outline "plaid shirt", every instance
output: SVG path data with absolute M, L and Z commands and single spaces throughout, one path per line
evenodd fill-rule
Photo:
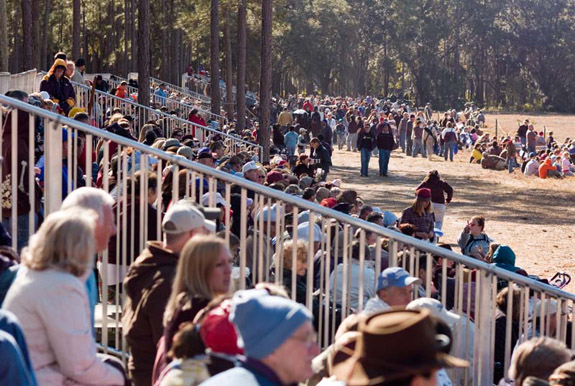
M 413 225 L 415 229 L 415 232 L 424 232 L 428 233 L 434 230 L 435 217 L 433 212 L 427 213 L 422 216 L 417 215 L 411 207 L 407 207 L 403 212 L 400 220 L 400 224 L 408 223 Z

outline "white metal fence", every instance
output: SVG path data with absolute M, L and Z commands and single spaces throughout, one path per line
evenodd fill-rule
M 98 165 L 102 178 L 99 185 L 119 198 L 115 209 L 118 234 L 116 241 L 100 258 L 103 294 L 107 294 L 109 287 L 121 282 L 124 272 L 149 239 L 161 239 L 160 219 L 167 201 L 187 197 L 210 206 L 216 206 L 216 192 L 225 199 L 221 221 L 226 225 L 224 235 L 227 242 L 235 235 L 240 239 L 236 257 L 237 288 L 244 288 L 251 283 L 270 281 L 280 284 L 291 281 L 288 287 L 291 297 L 304 303 L 313 310 L 322 348 L 331 343 L 338 322 L 351 313 L 363 310 L 368 294 L 374 293 L 376 280 L 384 260 L 389 259 L 389 266 L 404 266 L 411 274 L 422 277 L 423 283 L 413 296 L 430 296 L 437 291 L 441 302 L 462 317 L 456 330 L 464 343 L 453 348 L 455 354 L 472 362 L 471 369 L 454 371 L 451 375 L 455 383 L 465 385 L 491 385 L 494 368 L 499 366 L 507 371 L 512 350 L 512 332 L 522 340 L 533 334 L 553 336 L 573 346 L 575 338 L 572 325 L 574 295 L 499 268 L 312 203 L 184 159 L 0 95 L 0 102 L 12 110 L 0 123 L 5 134 L 16 129 L 29 135 L 11 137 L 11 148 L 29 147 L 25 157 L 12 151 L 10 168 L 0 169 L 0 176 L 19 176 L 19 181 L 27 181 L 28 212 L 17 212 L 21 182 L 4 184 L 2 194 L 4 213 L 17 247 L 19 224 L 13 219 L 29 216 L 28 232 L 34 232 L 36 214 L 47 214 L 58 209 L 64 194 L 82 184 L 93 185 L 96 181 L 92 173 L 77 169 L 80 164 L 93 165 L 92 149 L 100 146 L 103 156 Z M 117 293 L 99 306 L 98 338 L 105 350 L 123 354 L 129 350 L 121 333 L 121 309 L 124 295 Z M 505 346 L 504 355 L 499 364 L 494 363 L 496 342 L 495 337 L 496 310 L 495 301 L 498 287 L 518 288 L 507 297 L 507 315 L 517 314 L 517 319 L 506 318 L 506 338 L 498 337 L 497 344 Z M 292 256 L 292 266 L 284 266 L 284 243 L 290 239 L 295 240 L 318 240 L 307 244 L 308 265 L 305 276 L 297 277 L 295 251 Z M 45 155 L 44 185 L 40 193 L 36 187 L 34 173 L 19 172 L 18 165 L 35 165 L 37 160 L 33 150 L 37 131 L 43 132 Z M 159 198 L 155 203 L 147 202 L 146 188 L 157 171 Z M 62 128 L 65 124 L 74 139 L 62 148 Z M 298 224 L 305 220 L 318 225 L 303 232 L 297 232 Z M 140 175 L 140 194 L 135 193 L 132 178 L 137 171 Z M 152 210 L 156 208 L 156 229 L 147 229 Z M 473 336 L 469 335 L 471 320 L 476 325 Z M 139 213 L 142 223 L 135 223 L 134 213 Z M 162 180 L 161 173 L 169 166 L 169 174 Z M 63 179 L 62 167 L 69 171 L 67 179 Z M 39 205 L 34 199 L 38 193 L 43 197 Z M 560 311 L 551 314 L 552 302 Z M 111 255 L 117 256 L 111 271 Z M 535 313 L 538 303 L 545 305 Z

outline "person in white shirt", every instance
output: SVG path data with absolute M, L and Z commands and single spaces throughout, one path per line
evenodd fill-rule
M 539 163 L 536 156 L 536 153 L 532 152 L 529 156 L 530 158 L 525 167 L 524 171 L 524 175 L 528 176 L 535 175 L 533 176 L 538 176 L 538 172 L 540 164 Z
M 368 317 L 377 313 L 389 310 L 395 306 L 407 306 L 412 298 L 413 285 L 422 283 L 420 279 L 410 276 L 408 272 L 402 268 L 398 267 L 390 267 L 381 272 L 378 279 L 376 295 L 368 301 L 362 313 Z
M 349 294 L 347 303 L 353 311 L 361 311 L 361 308 L 366 307 L 366 304 L 371 297 L 375 296 L 375 273 L 373 261 L 367 261 L 370 257 L 370 251 L 366 243 L 364 253 L 365 259 L 363 267 L 363 282 L 360 282 L 360 276 L 362 268 L 360 264 L 360 243 L 356 241 L 352 246 L 352 252 L 351 261 L 347 263 L 347 267 L 348 280 L 347 284 L 348 290 L 345 294 Z M 344 266 L 341 262 L 332 272 L 330 276 L 331 285 L 336 294 L 337 303 L 342 305 L 342 301 L 344 281 Z M 363 295 L 360 303 L 360 287 L 363 287 Z

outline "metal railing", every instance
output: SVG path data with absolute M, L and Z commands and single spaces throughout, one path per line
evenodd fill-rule
M 175 99 L 172 97 L 162 97 L 154 93 L 154 91 L 160 84 L 165 83 L 168 88 L 168 92 L 172 92 L 172 85 L 161 81 L 155 78 L 150 78 L 151 82 L 151 90 L 150 94 L 151 102 L 160 106 L 165 106 L 172 110 L 180 109 L 179 110 L 186 113 L 186 117 L 188 117 L 190 112 L 194 109 L 198 110 L 198 113 L 204 115 L 208 119 L 216 120 L 222 124 L 225 120 L 223 116 L 216 114 L 201 107 L 205 102 L 202 100 L 198 100 L 193 96 L 179 87 L 175 86 L 182 97 L 189 97 L 196 100 L 193 104 L 184 103 Z M 109 79 L 109 83 L 111 87 L 116 88 L 120 85 L 122 81 L 126 81 L 123 77 L 115 76 Z M 138 95 L 138 89 L 129 85 L 127 86 L 127 91 L 129 95 Z
M 45 163 L 42 208 L 35 206 L 34 175 L 17 171 L 22 160 L 29 165 L 37 164 L 32 150 L 20 161 L 21 153 L 11 152 L 11 168 L 0 171 L 0 176 L 19 175 L 18 181 L 29 181 L 29 233 L 34 231 L 34 215 L 40 210 L 47 214 L 58 209 L 64 195 L 82 183 L 99 186 L 117 198 L 115 211 L 119 234 L 99 259 L 103 294 L 122 281 L 126 269 L 144 247 L 147 240 L 161 239 L 161 216 L 168 203 L 186 197 L 211 207 L 216 206 L 216 194 L 220 193 L 225 200 L 221 223 L 226 224 L 223 236 L 228 243 L 237 238 L 235 288 L 245 288 L 248 283 L 271 282 L 281 285 L 291 281 L 287 288 L 292 299 L 302 302 L 314 313 L 321 346 L 325 347 L 331 343 L 338 323 L 352 312 L 362 312 L 370 296 L 376 296 L 377 276 L 387 260 L 389 266 L 401 266 L 423 280 L 413 297 L 436 295 L 443 304 L 461 317 L 455 329 L 454 354 L 471 361 L 470 369 L 451 371 L 450 376 L 455 385 L 492 385 L 495 351 L 496 298 L 498 287 L 514 288 L 507 297 L 505 336 L 497 336 L 498 343 L 504 342 L 505 354 L 497 360 L 507 373 L 513 348 L 511 338 L 518 335 L 520 342 L 533 335 L 547 335 L 566 342 L 570 328 L 570 346 L 574 348 L 573 319 L 575 295 L 525 277 L 402 234 L 212 168 L 161 151 L 12 99 L 0 95 L 0 103 L 14 110 L 0 124 L 6 131 L 17 127 L 20 132 L 29 132 L 29 136 L 11 136 L 11 149 L 21 146 L 35 147 L 33 131 L 41 129 L 44 135 Z M 116 291 L 114 297 L 102 302 L 98 338 L 105 351 L 109 347 L 123 354 L 128 351 L 122 332 L 120 313 L 125 294 Z M 4 191 L 0 195 L 6 208 L 6 192 L 10 192 L 10 229 L 15 248 L 18 244 L 17 210 L 19 195 L 15 180 L 2 178 Z M 101 148 L 98 178 L 77 168 L 81 164 L 92 166 L 92 149 Z M 286 241 L 307 240 L 299 272 L 297 249 L 285 256 Z M 156 202 L 148 202 L 147 186 L 156 171 L 159 195 Z M 73 135 L 66 147 L 62 147 L 62 128 L 64 124 Z M 133 187 L 137 171 L 140 179 L 139 193 Z M 307 222 L 318 225 L 298 230 L 298 225 Z M 64 165 L 69 172 L 65 181 L 61 170 Z M 153 217 L 156 221 L 155 229 L 147 228 Z M 140 214 L 141 224 L 134 221 L 136 210 Z M 551 303 L 557 306 L 558 312 L 551 314 Z M 110 263 L 110 255 L 118 256 L 114 264 Z
M 165 82 L 157 78 L 151 77 L 150 79 L 152 83 L 158 86 L 163 83 L 167 85 L 168 89 L 172 91 L 175 91 L 185 96 L 188 96 L 204 104 L 210 104 L 211 98 L 205 95 L 191 91 L 173 84 Z
M 228 134 L 222 131 L 216 130 L 210 127 L 198 125 L 183 118 L 141 105 L 129 99 L 120 98 L 108 93 L 103 92 L 99 90 L 94 90 L 95 97 L 92 112 L 95 122 L 98 127 L 102 127 L 114 109 L 119 109 L 124 114 L 131 115 L 134 119 L 134 127 L 138 128 L 142 126 L 151 119 L 155 119 L 161 125 L 164 130 L 164 134 L 169 137 L 174 129 L 178 128 L 183 131 L 184 135 L 191 134 L 203 144 L 205 144 L 212 138 L 217 135 L 221 136 L 228 150 L 231 154 L 235 154 L 241 151 L 254 151 L 261 156 L 261 146 L 252 142 L 247 141 L 237 136 Z M 88 111 L 89 102 L 92 90 L 90 87 L 71 81 L 76 93 L 76 105 Z

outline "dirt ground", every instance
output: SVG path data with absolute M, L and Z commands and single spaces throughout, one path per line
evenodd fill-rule
M 483 215 L 486 219 L 485 231 L 496 242 L 509 245 L 517 255 L 516 265 L 526 269 L 528 273 L 549 279 L 558 271 L 567 271 L 573 278 L 573 282 L 565 289 L 575 293 L 575 260 L 571 249 L 574 245 L 575 205 L 575 177 L 562 180 L 541 179 L 524 177 L 517 169 L 513 174 L 483 169 L 478 164 L 469 164 L 470 152 L 459 152 L 452 163 L 435 156 L 433 160 L 407 157 L 398 150 L 392 152 L 388 177 L 378 177 L 378 158 L 371 158 L 368 180 L 359 176 L 360 153 L 349 152 L 334 150 L 333 165 L 329 178 L 341 178 L 343 188 L 355 188 L 362 198 L 371 204 L 398 214 L 412 202 L 415 189 L 429 170 L 436 169 L 440 174 L 454 189 L 454 199 L 447 209 L 443 229 L 445 234 L 442 241 L 449 243 L 458 251 L 456 239 L 468 220 L 474 215 Z M 519 121 L 528 117 L 538 131 L 553 130 L 555 139 L 563 141 L 567 137 L 575 137 L 575 115 L 528 115 L 500 114 L 487 116 L 487 126 L 493 127 L 497 118 L 500 134 L 502 129 L 510 134 L 515 133 Z

